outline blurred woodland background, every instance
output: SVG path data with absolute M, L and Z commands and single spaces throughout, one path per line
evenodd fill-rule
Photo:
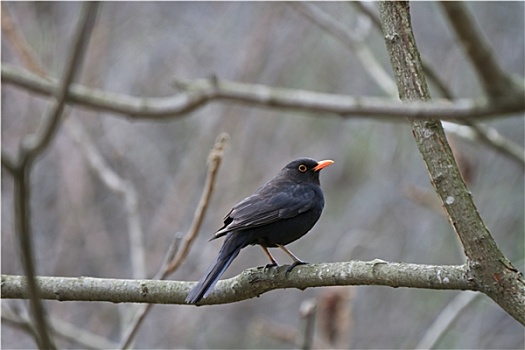
M 462 248 L 441 210 L 408 124 L 366 117 L 345 119 L 332 115 L 310 114 L 236 104 L 222 100 L 190 112 L 183 118 L 137 121 L 119 115 L 76 107 L 66 107 L 66 118 L 47 152 L 39 159 L 31 175 L 34 236 L 38 274 L 49 276 L 88 276 L 117 278 L 154 277 L 175 234 L 185 233 L 190 226 L 206 177 L 206 160 L 218 134 L 228 132 L 230 139 L 201 231 L 184 264 L 170 279 L 191 281 L 199 279 L 220 248 L 221 241 L 207 242 L 231 207 L 276 174 L 287 162 L 301 156 L 336 160 L 320 177 L 326 200 L 325 211 L 313 231 L 289 247 L 302 259 L 313 262 L 383 259 L 389 261 L 429 264 L 462 264 L 465 259 Z M 386 96 L 351 49 L 307 18 L 297 7 L 286 3 L 204 2 L 109 2 L 101 4 L 79 83 L 108 91 L 142 97 L 167 97 L 176 94 L 173 78 L 200 79 L 214 75 L 227 80 L 356 96 Z M 272 291 L 256 299 L 220 306 L 155 305 L 137 334 L 135 348 L 296 348 L 292 342 L 303 326 L 299 310 L 306 300 L 317 300 L 315 347 L 363 348 L 416 348 L 443 312 L 458 313 L 434 346 L 441 348 L 503 349 L 524 348 L 524 328 L 485 295 L 470 297 L 471 292 L 420 290 L 360 286 L 354 287 Z M 524 272 L 524 166 L 480 142 L 471 142 L 450 133 L 450 138 L 479 211 L 505 255 Z M 26 39 L 39 63 L 51 77 L 60 77 L 81 4 L 65 2 L 2 2 L 2 8 Z M 413 29 L 422 55 L 456 97 L 477 97 L 484 92 L 437 3 L 411 3 Z M 524 2 L 481 2 L 467 4 L 506 72 L 524 77 Z M 45 301 L 48 315 L 117 344 L 128 319 L 129 304 Z M 35 131 L 48 99 L 2 83 L 2 150 L 15 155 L 22 135 Z M 144 272 L 134 271 L 130 250 L 129 219 L 122 197 L 109 188 L 86 159 L 86 137 L 114 172 L 131 184 L 136 191 L 145 262 Z M 391 71 L 382 35 L 353 3 L 339 2 L 316 4 L 345 27 L 361 36 L 385 70 Z M 22 274 L 13 227 L 13 178 L 2 170 L 1 273 Z M 33 338 L 11 321 L 2 318 L 2 348 L 24 349 L 36 347 Z M 524 120 L 522 114 L 487 122 L 504 137 L 524 146 Z M 223 277 L 232 277 L 247 268 L 267 264 L 266 258 L 258 246 L 244 249 Z M 22 58 L 2 35 L 2 62 L 26 68 Z M 24 310 L 26 301 L 2 300 L 2 308 Z M 77 348 L 79 344 L 56 337 L 60 348 Z M 275 250 L 277 261 L 288 264 L 289 258 Z M 464 307 L 448 306 L 466 295 Z M 431 85 L 434 98 L 443 96 Z

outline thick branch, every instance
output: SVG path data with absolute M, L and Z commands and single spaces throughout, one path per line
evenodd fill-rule
M 494 300 L 511 315 L 525 325 L 525 282 L 522 276 L 502 253 L 485 225 L 461 176 L 440 122 L 435 120 L 412 119 L 412 128 L 416 142 L 425 162 L 432 183 L 443 204 L 447 216 L 462 244 L 468 260 L 469 278 L 478 285 L 479 289 Z M 425 101 L 431 100 L 412 30 L 410 20 L 409 6 L 407 2 L 383 2 L 379 5 L 386 45 L 396 77 L 400 98 L 406 101 L 420 100 Z
M 485 99 L 461 99 L 451 102 L 447 100 L 437 100 L 431 103 L 402 104 L 397 100 L 388 98 L 358 97 L 272 87 L 263 85 L 247 84 L 215 79 L 192 81 L 178 81 L 176 85 L 183 86 L 186 92 L 167 98 L 142 98 L 106 92 L 99 89 L 92 89 L 75 83 L 71 87 L 67 103 L 83 106 L 87 108 L 121 114 L 138 119 L 163 119 L 187 116 L 192 111 L 212 101 L 223 100 L 263 107 L 282 108 L 311 113 L 330 113 L 346 117 L 359 117 L 392 118 L 398 120 L 408 117 L 415 118 L 427 118 L 453 120 L 465 119 L 496 118 L 525 111 L 525 100 L 513 100 L 501 102 Z M 4 63 L 1 68 L 2 83 L 8 83 L 38 94 L 50 96 L 57 92 L 57 84 L 26 71 Z
M 312 287 L 343 285 L 380 285 L 384 286 L 452 290 L 476 290 L 476 285 L 467 279 L 465 265 L 453 266 L 424 265 L 400 263 L 388 263 L 381 260 L 375 260 L 370 262 L 354 261 L 347 262 L 301 265 L 285 276 L 287 266 L 282 266 L 264 271 L 260 268 L 247 269 L 238 276 L 225 280 L 219 281 L 211 295 L 203 300 L 201 304 L 224 304 L 249 299 L 275 289 L 292 288 L 304 289 Z M 184 298 L 196 282 L 148 280 L 131 280 L 82 277 L 76 278 L 54 277 L 38 277 L 37 280 L 41 290 L 42 299 L 62 301 L 99 301 L 119 303 L 127 302 L 140 303 L 185 304 Z M 26 278 L 22 276 L 2 275 L 1 297 L 8 299 L 27 299 Z

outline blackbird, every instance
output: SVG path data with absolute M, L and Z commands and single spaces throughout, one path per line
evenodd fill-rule
M 224 226 L 216 232 L 210 240 L 225 236 L 225 240 L 217 256 L 195 287 L 191 290 L 186 299 L 187 303 L 193 304 L 208 296 L 219 279 L 239 253 L 241 249 L 249 245 L 260 245 L 271 262 L 265 267 L 276 266 L 277 262 L 267 249 L 278 247 L 291 257 L 294 263 L 287 268 L 287 273 L 300 264 L 306 264 L 284 246 L 298 239 L 307 233 L 319 219 L 324 206 L 324 196 L 320 187 L 319 174 L 320 170 L 334 163 L 332 160 L 317 161 L 310 158 L 300 158 L 289 163 L 271 180 L 261 187 L 252 195 L 246 198 L 233 207 L 224 219 Z

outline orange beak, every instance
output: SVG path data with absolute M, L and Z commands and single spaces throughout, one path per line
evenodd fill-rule
M 317 165 L 313 169 L 314 171 L 318 171 L 334 163 L 334 161 L 332 160 L 321 160 L 323 161 L 319 161 Z

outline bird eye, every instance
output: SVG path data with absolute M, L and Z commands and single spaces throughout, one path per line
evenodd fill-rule
M 301 164 L 300 166 L 299 164 L 298 170 L 303 173 L 307 171 L 307 166 L 303 164 Z

